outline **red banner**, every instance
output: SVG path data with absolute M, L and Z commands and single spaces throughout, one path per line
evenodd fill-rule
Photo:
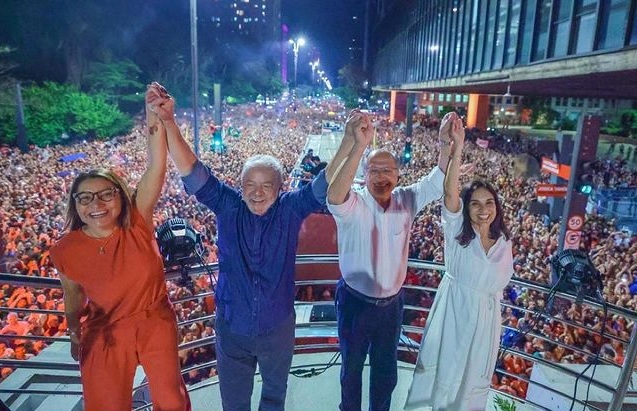
M 570 176 L 570 166 L 562 164 L 556 163 L 558 162 L 552 160 L 547 157 L 542 157 L 541 167 L 541 171 L 551 174 L 556 175 L 565 180 L 569 180 Z
M 552 160 L 547 157 L 542 157 L 541 168 L 542 171 L 555 175 L 559 175 L 559 163 L 556 162 Z
M 565 197 L 567 193 L 567 186 L 561 185 L 540 183 L 536 185 L 536 195 L 544 197 Z

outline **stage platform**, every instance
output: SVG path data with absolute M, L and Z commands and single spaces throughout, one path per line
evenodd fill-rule
M 288 393 L 286 403 L 286 410 L 293 411 L 338 411 L 340 400 L 340 387 L 339 380 L 340 362 L 319 375 L 306 378 L 301 378 L 290 375 L 288 383 Z M 191 396 L 194 411 L 221 410 L 219 388 L 215 378 L 211 381 L 203 382 L 192 387 Z M 399 369 L 398 384 L 394 392 L 392 399 L 391 411 L 397 411 L 402 410 L 412 378 L 413 370 L 413 365 L 399 362 Z M 293 367 L 300 366 L 304 369 L 309 369 L 313 367 L 318 370 L 333 357 L 334 353 L 315 353 L 311 354 L 296 354 L 293 361 Z M 369 386 L 369 369 L 366 365 L 364 370 L 363 383 L 363 399 L 362 410 L 368 410 Z M 252 410 L 257 411 L 261 387 L 261 377 L 257 375 L 252 400 Z M 537 411 L 540 409 L 521 403 L 517 403 L 516 411 Z M 486 410 L 495 410 L 493 403 L 494 393 L 489 394 L 489 400 Z
M 290 411 L 337 411 L 340 400 L 340 386 L 339 381 L 340 357 L 336 364 L 321 374 L 303 378 L 290 375 L 286 407 Z M 3 388 L 74 390 L 81 391 L 78 371 L 70 371 L 31 369 L 26 366 L 10 376 L 2 384 Z M 5 401 L 12 411 L 78 411 L 82 409 L 80 395 L 57 395 L 53 396 L 39 395 L 1 394 L 0 398 Z M 216 377 L 189 387 L 193 411 L 222 410 L 218 382 Z M 398 384 L 393 395 L 391 411 L 402 410 L 413 373 L 413 365 L 399 362 L 399 375 Z M 295 354 L 293 361 L 293 369 L 314 370 L 318 371 L 335 356 L 336 352 L 323 352 L 325 353 Z M 69 343 L 55 343 L 38 359 L 64 363 L 72 363 L 69 353 Z M 363 410 L 368 409 L 369 387 L 369 367 L 364 368 L 363 387 Z M 251 409 L 257 411 L 261 387 L 261 377 L 256 375 Z M 135 397 L 135 406 L 141 406 L 148 393 L 140 392 Z M 141 384 L 145 378 L 142 369 L 138 368 L 135 378 L 135 385 Z M 540 410 L 518 402 L 516 411 L 535 411 Z M 495 394 L 491 392 L 486 410 L 494 410 L 493 401 Z

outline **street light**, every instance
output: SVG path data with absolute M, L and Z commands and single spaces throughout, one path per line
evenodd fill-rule
M 309 63 L 311 67 L 312 71 L 312 82 L 314 85 L 315 79 L 315 73 L 317 68 L 320 64 L 320 62 L 317 58 L 317 60 Z
M 294 59 L 294 85 L 296 90 L 297 84 L 297 79 L 298 57 L 299 48 L 305 44 L 305 42 L 304 38 L 297 38 L 296 40 L 290 39 L 289 42 L 293 47 Z

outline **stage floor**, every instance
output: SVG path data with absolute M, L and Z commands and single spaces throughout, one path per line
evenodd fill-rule
M 290 375 L 288 382 L 288 393 L 286 403 L 286 410 L 293 411 L 338 411 L 340 400 L 340 389 L 339 380 L 340 364 L 336 364 L 320 375 L 307 378 L 301 378 Z M 194 411 L 221 410 L 219 388 L 215 378 L 213 386 L 208 382 L 203 382 L 193 387 L 190 393 Z M 399 363 L 399 372 L 398 385 L 393 393 L 391 411 L 397 411 L 402 410 L 412 378 L 413 368 L 410 364 Z M 322 364 L 329 362 L 334 353 L 316 353 L 314 354 L 298 354 L 294 356 L 293 366 L 304 364 L 304 369 L 315 368 L 320 369 Z M 368 410 L 369 368 L 365 366 L 363 381 L 363 410 Z M 252 398 L 252 410 L 257 410 L 261 386 L 261 380 L 258 375 L 255 379 L 255 386 Z M 518 402 L 516 411 L 535 411 L 539 409 Z M 496 409 L 493 404 L 494 393 L 490 393 L 489 399 L 486 409 L 490 411 Z

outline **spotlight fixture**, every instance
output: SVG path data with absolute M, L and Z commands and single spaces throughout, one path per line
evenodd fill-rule
M 166 266 L 180 265 L 185 266 L 191 265 L 200 261 L 200 255 L 203 249 L 202 239 L 200 234 L 190 226 L 186 220 L 182 218 L 173 218 L 168 220 L 156 229 L 156 238 Z
M 584 297 L 590 297 L 602 303 L 604 302 L 602 291 L 603 285 L 600 272 L 594 266 L 588 255 L 584 252 L 579 250 L 565 249 L 555 254 L 551 259 L 552 283 L 556 289 L 576 296 L 578 302 L 582 301 Z

